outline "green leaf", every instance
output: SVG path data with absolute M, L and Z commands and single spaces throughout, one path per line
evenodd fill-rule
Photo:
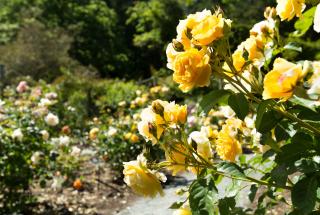
M 222 215 L 230 215 L 234 208 L 235 208 L 236 202 L 234 197 L 226 197 L 224 198 L 219 200 L 218 206 L 219 208 L 219 214 Z
M 287 140 L 291 137 L 290 136 L 286 130 L 280 125 L 277 125 L 275 128 L 274 132 L 277 142 L 279 142 L 283 140 Z
M 248 115 L 249 111 L 249 105 L 248 101 L 242 92 L 237 94 L 230 95 L 228 101 L 228 105 L 234 110 L 236 114 L 239 119 L 244 120 L 244 118 Z
M 275 160 L 278 164 L 283 163 L 287 163 L 295 161 L 300 159 L 301 158 L 310 154 L 310 150 L 314 148 L 313 144 L 313 140 L 312 137 L 307 134 L 303 133 L 299 132 L 301 133 L 298 133 L 292 138 L 291 143 L 285 145 L 281 147 L 281 152 L 277 154 Z
M 183 202 L 175 202 L 168 208 L 171 209 L 178 209 L 185 203 Z
M 189 189 L 190 196 L 189 197 L 189 201 L 191 210 L 193 215 L 215 215 L 214 210 L 216 202 L 217 204 L 218 198 L 218 191 L 216 187 L 215 186 L 214 181 L 212 177 L 207 177 L 209 178 L 200 178 L 194 181 L 191 185 Z
M 290 100 L 293 104 L 302 106 L 307 108 L 315 112 L 316 112 L 316 108 L 318 107 L 318 103 L 317 101 L 313 101 L 299 97 L 295 95 L 292 95 L 294 96 L 290 98 Z
M 303 36 L 309 29 L 312 26 L 315 12 L 316 8 L 317 7 L 313 7 L 311 8 L 305 12 L 303 14 L 299 20 L 297 20 L 294 26 L 297 31 L 293 34 L 294 36 L 299 37 Z
M 234 177 L 243 178 L 245 178 L 246 177 L 242 169 L 237 164 L 225 161 L 222 162 L 218 164 L 217 170 L 228 174 Z
M 209 112 L 214 106 L 223 101 L 227 100 L 227 99 L 231 94 L 231 92 L 227 90 L 217 90 L 213 91 L 203 97 L 200 103 L 200 105 L 204 112 Z
M 272 105 L 273 101 L 271 100 L 267 100 L 260 103 L 257 110 L 257 115 L 255 125 L 256 129 L 261 133 L 266 133 L 276 126 L 281 120 L 281 116 L 276 112 L 272 110 L 271 111 L 269 106 Z
M 293 205 L 304 214 L 307 214 L 313 210 L 315 206 L 317 194 L 317 189 L 318 185 L 317 180 L 315 177 L 308 177 L 299 181 L 293 186 L 291 194 L 291 197 Z
M 299 52 L 302 52 L 302 47 L 298 44 L 294 42 L 290 42 L 284 46 L 284 49 L 287 50 L 291 50 Z
M 267 145 L 271 147 L 274 151 L 278 152 L 282 151 L 281 150 L 277 142 L 275 141 L 274 140 L 271 135 L 271 132 L 266 133 L 268 134 L 262 134 L 261 140 L 261 144 L 263 145 Z
M 258 188 L 256 184 L 252 184 L 254 185 L 251 185 L 250 190 L 250 192 L 248 196 L 250 201 L 253 202 L 255 198 L 256 194 L 258 190 Z
M 275 182 L 276 185 L 281 186 L 285 186 L 287 181 L 288 174 L 287 170 L 286 165 L 282 164 L 277 166 L 271 171 L 271 180 Z
M 308 174 L 320 171 L 320 167 L 319 163 L 317 163 L 312 159 L 301 159 L 297 161 L 296 160 L 295 164 L 294 164 L 298 171 L 299 171 L 305 174 Z

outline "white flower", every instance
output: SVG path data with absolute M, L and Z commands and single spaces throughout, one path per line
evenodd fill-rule
M 211 144 L 209 139 L 205 131 L 207 130 L 205 129 L 201 129 L 201 131 L 193 131 L 189 136 L 188 142 L 191 143 L 192 143 L 193 140 L 197 145 L 197 153 L 207 160 L 212 157 L 213 153 L 211 148 Z
M 230 106 L 220 106 L 219 108 L 219 112 L 226 118 L 230 118 L 235 116 L 235 113 Z
M 117 132 L 117 129 L 113 127 L 110 127 L 107 133 L 108 136 L 110 137 L 114 136 Z
M 63 177 L 61 176 L 57 176 L 53 178 L 53 181 L 51 185 L 51 188 L 56 191 L 59 190 L 63 189 L 62 188 L 62 185 L 64 182 L 65 181 Z
M 19 141 L 22 141 L 23 137 L 23 134 L 20 128 L 19 129 L 15 129 L 12 134 L 12 138 Z
M 33 154 L 31 158 L 31 161 L 33 165 L 38 165 L 41 159 L 42 153 L 38 151 L 34 153 Z
M 79 156 L 81 152 L 81 149 L 79 147 L 75 146 L 73 146 L 71 150 L 71 151 L 70 155 L 73 156 Z
M 60 136 L 59 139 L 59 144 L 65 146 L 69 145 L 70 141 L 70 137 L 66 136 Z
M 311 88 L 306 92 L 310 95 L 320 95 L 320 76 L 318 77 L 312 81 L 312 83 Z
M 319 33 L 320 33 L 320 4 L 318 4 L 316 10 L 314 18 L 314 30 Z
M 50 135 L 49 135 L 48 131 L 44 130 L 43 130 L 41 131 L 40 132 L 41 136 L 42 135 L 43 140 L 48 140 Z
M 44 107 L 52 105 L 52 101 L 46 98 L 42 98 L 39 103 L 38 105 L 41 107 Z
M 59 119 L 58 116 L 55 115 L 51 113 L 49 113 L 45 118 L 46 123 L 50 126 L 55 126 L 59 123 Z
M 126 105 L 126 101 L 120 101 L 118 104 L 119 107 L 124 107 Z
M 46 98 L 50 100 L 56 99 L 57 98 L 57 94 L 55 92 L 51 92 L 46 94 L 45 93 L 45 98 Z

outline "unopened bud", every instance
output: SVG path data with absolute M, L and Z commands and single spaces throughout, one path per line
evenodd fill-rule
M 184 49 L 183 44 L 178 41 L 175 39 L 173 39 L 172 42 L 173 47 L 175 51 L 180 52 L 184 51 Z
M 152 104 L 152 108 L 153 112 L 160 115 L 161 116 L 163 116 L 164 108 L 160 103 L 159 101 L 153 101 Z
M 275 19 L 277 15 L 276 9 L 273 7 L 267 7 L 264 12 L 264 17 L 267 19 Z

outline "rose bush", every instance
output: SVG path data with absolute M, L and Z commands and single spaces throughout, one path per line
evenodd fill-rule
M 165 160 L 158 162 L 149 158 L 149 150 L 143 150 L 137 160 L 124 164 L 125 181 L 135 192 L 152 197 L 161 192 L 158 185 L 163 178 L 159 177 L 160 171 L 166 169 L 175 175 L 188 170 L 197 176 L 187 189 L 180 190 L 179 194 L 185 194 L 185 201 L 174 203 L 170 208 L 177 209 L 173 214 L 265 214 L 277 207 L 281 207 L 289 214 L 319 214 L 319 192 L 320 182 L 319 173 L 320 137 L 319 117 L 320 111 L 319 95 L 319 62 L 314 59 L 291 59 L 287 52 L 302 52 L 301 47 L 289 42 L 281 33 L 280 23 L 298 17 L 295 26 L 296 30 L 304 33 L 311 29 L 312 21 L 317 32 L 319 1 L 279 0 L 276 8 L 267 7 L 264 14 L 265 19 L 253 26 L 248 39 L 239 45 L 233 53 L 230 49 L 229 40 L 232 30 L 232 22 L 225 17 L 221 10 L 213 12 L 206 10 L 189 15 L 185 20 L 181 20 L 177 28 L 177 37 L 167 47 L 168 68 L 173 70 L 173 79 L 184 93 L 196 88 L 208 86 L 212 80 L 220 80 L 220 88 L 205 95 L 200 103 L 203 120 L 198 121 L 202 126 L 197 130 L 191 129 L 190 118 L 194 117 L 195 113 L 182 112 L 184 120 L 170 120 L 178 118 L 179 111 L 171 111 L 170 104 L 174 104 L 177 109 L 185 107 L 171 102 L 156 100 L 141 112 L 139 133 L 148 141 L 165 152 Z M 251 209 L 237 203 L 240 191 L 249 186 L 248 199 L 256 204 Z M 228 178 L 231 182 L 228 186 L 221 188 L 219 184 L 223 178 Z M 292 33 L 298 37 L 304 34 Z

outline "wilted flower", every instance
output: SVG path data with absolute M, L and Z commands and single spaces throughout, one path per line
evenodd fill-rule
M 12 138 L 19 141 L 23 141 L 22 140 L 24 136 L 20 128 L 16 129 L 15 129 L 12 134 Z
M 51 113 L 49 113 L 45 118 L 45 122 L 50 126 L 55 126 L 59 123 L 59 119 L 58 116 L 55 115 Z
M 61 131 L 62 133 L 67 135 L 71 133 L 71 130 L 69 126 L 67 125 L 66 125 L 62 127 Z
M 124 162 L 124 168 L 123 172 L 124 176 L 124 182 L 130 187 L 137 193 L 143 195 L 147 197 L 155 197 L 157 194 L 164 195 L 160 182 L 156 175 L 156 173 L 147 168 L 147 166 L 146 159 L 141 155 L 140 154 L 136 160 L 128 162 Z
M 27 82 L 25 81 L 21 81 L 21 83 L 20 81 L 17 87 L 16 90 L 18 93 L 23 93 L 24 92 L 29 88 Z

